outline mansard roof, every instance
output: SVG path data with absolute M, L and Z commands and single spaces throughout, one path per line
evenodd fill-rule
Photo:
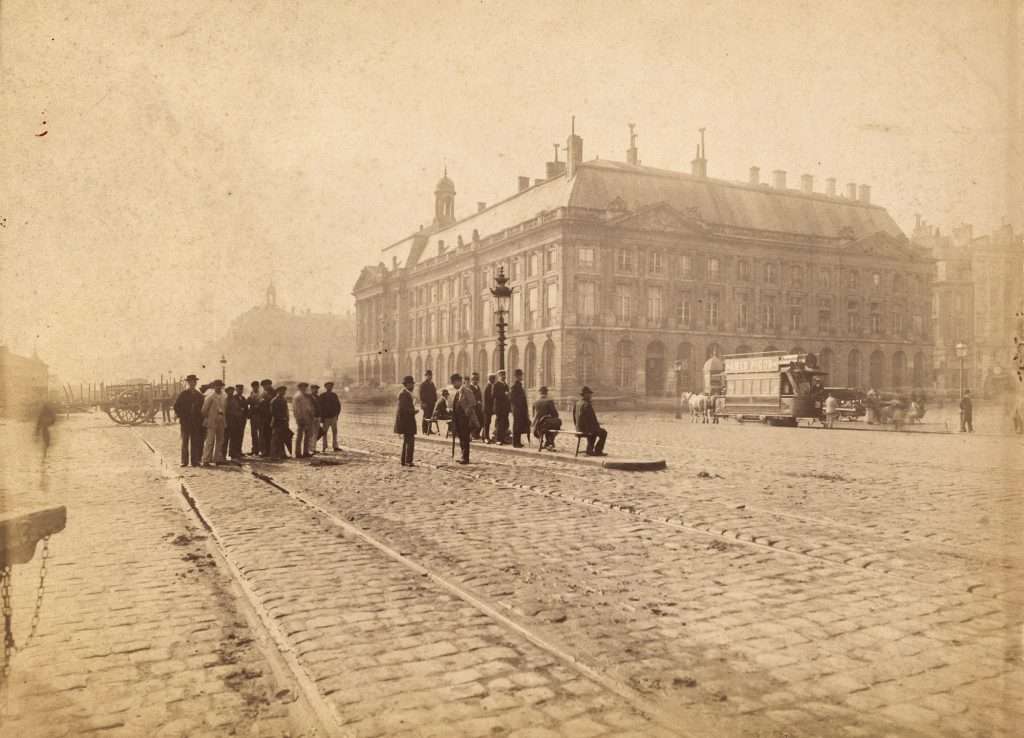
M 654 206 L 668 206 L 692 222 L 694 229 L 707 226 L 753 232 L 760 231 L 814 238 L 856 240 L 883 233 L 894 242 L 906 240 L 904 234 L 883 207 L 844 198 L 694 176 L 652 167 L 610 161 L 596 160 L 579 164 L 572 179 L 566 173 L 533 186 L 449 226 L 423 230 L 385 248 L 382 253 L 387 268 L 413 266 L 437 254 L 442 241 L 447 249 L 455 248 L 461 238 L 465 244 L 472 242 L 474 230 L 481 239 L 547 212 L 564 207 L 637 214 Z

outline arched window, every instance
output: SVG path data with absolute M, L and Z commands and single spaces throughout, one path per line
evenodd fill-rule
M 854 388 L 860 387 L 862 382 L 861 377 L 861 358 L 860 353 L 856 348 L 849 352 L 847 364 L 847 386 Z
M 581 385 L 591 384 L 596 382 L 598 374 L 599 357 L 598 356 L 599 350 L 596 342 L 588 338 L 582 338 L 579 343 L 577 353 L 577 379 Z
M 520 368 L 519 351 L 517 346 L 513 345 L 508 350 L 507 368 L 508 372 L 508 376 L 510 380 L 513 377 L 515 369 Z
M 871 388 L 880 389 L 884 386 L 884 354 L 880 351 L 876 351 L 871 354 L 869 361 L 869 383 Z
M 492 372 L 496 374 L 498 370 L 504 366 L 502 363 L 503 359 L 497 346 L 493 351 L 492 356 Z
M 914 357 L 913 364 L 913 384 L 915 388 L 922 388 L 925 383 L 925 358 L 923 353 L 917 352 Z
M 705 359 L 710 358 L 715 355 L 721 356 L 721 349 L 718 343 L 712 343 L 707 346 L 706 351 L 706 355 Z
M 833 358 L 833 352 L 829 347 L 821 349 L 818 358 L 818 364 L 820 369 L 831 374 Z M 833 380 L 830 384 L 836 384 Z
M 897 351 L 892 358 L 892 379 L 891 384 L 894 389 L 898 389 L 903 387 L 905 383 L 906 361 L 906 357 L 903 351 Z
M 692 384 L 692 347 L 689 343 L 683 342 L 678 345 L 676 355 L 676 359 L 681 365 L 681 375 L 680 380 L 683 391 L 690 391 Z
M 665 347 L 660 341 L 653 341 L 647 346 L 645 369 L 645 391 L 648 396 L 660 396 L 664 394 L 666 378 L 665 355 Z
M 413 375 L 415 380 L 418 382 L 422 379 L 423 375 L 423 360 L 421 356 L 416 356 L 414 364 L 414 370 Z
M 434 371 L 434 360 L 431 354 L 428 354 L 425 360 L 423 369 L 425 374 L 426 371 Z
M 453 374 L 460 370 L 456 365 L 456 359 L 454 351 L 449 353 L 447 365 L 447 373 L 443 379 L 446 381 Z
M 551 387 L 555 384 L 555 344 L 551 339 L 547 339 L 542 347 L 541 368 L 541 376 L 540 380 L 541 384 Z
M 472 371 L 466 351 L 463 350 L 459 352 L 457 362 L 457 369 L 455 370 L 468 374 Z
M 617 387 L 625 391 L 633 391 L 635 380 L 634 357 L 634 348 L 632 342 L 628 340 L 623 340 L 618 343 L 616 350 L 615 365 L 615 383 Z
M 528 342 L 524 351 L 524 384 L 527 388 L 536 386 L 536 374 L 537 368 L 535 344 L 532 341 Z
M 485 349 L 481 349 L 479 353 L 477 371 L 480 372 L 482 378 L 486 378 L 489 372 L 488 369 L 487 352 Z

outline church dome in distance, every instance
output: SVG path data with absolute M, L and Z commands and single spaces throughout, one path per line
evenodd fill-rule
M 453 181 L 445 174 L 436 184 L 435 192 L 446 192 L 455 193 L 455 187 Z

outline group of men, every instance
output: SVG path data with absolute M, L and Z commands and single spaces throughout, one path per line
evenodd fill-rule
M 332 435 L 333 449 L 338 451 L 338 422 L 341 406 L 332 382 L 325 383 L 323 393 L 319 393 L 319 386 L 300 382 L 291 400 L 292 408 L 290 413 L 286 385 L 274 386 L 272 380 L 252 381 L 249 396 L 244 395 L 244 385 L 226 386 L 220 378 L 197 389 L 198 377 L 191 373 L 186 379 L 187 388 L 178 395 L 173 407 L 180 424 L 181 440 L 181 466 L 207 466 L 239 461 L 247 454 L 242 451 L 246 424 L 250 427 L 251 442 L 249 455 L 281 461 L 288 453 L 297 458 L 308 458 L 314 454 L 317 440 L 323 438 L 323 452 L 327 450 L 328 433 Z M 293 414 L 297 430 L 292 432 L 289 421 Z
M 432 371 L 427 369 L 418 390 L 419 402 L 422 413 L 421 430 L 426 435 L 432 434 L 442 421 L 450 423 L 454 441 L 458 440 L 461 450 L 460 464 L 469 464 L 471 441 L 475 439 L 490 444 L 523 447 L 523 436 L 532 432 L 543 449 L 555 451 L 555 437 L 561 428 L 561 422 L 555 402 L 548 397 L 548 388 L 543 386 L 538 389 L 539 398 L 534 402 L 532 423 L 522 369 L 515 369 L 512 386 L 507 385 L 505 369 L 489 375 L 483 389 L 479 383 L 479 373 L 473 371 L 467 383 L 460 373 L 451 374 L 450 380 L 454 395 L 443 389 L 439 398 Z M 403 437 L 401 460 L 402 466 L 412 466 L 417 426 L 416 418 L 415 379 L 406 375 L 398 399 L 394 431 Z M 593 391 L 584 385 L 573 413 L 577 432 L 587 438 L 587 456 L 603 456 L 607 432 L 598 422 L 592 402 Z

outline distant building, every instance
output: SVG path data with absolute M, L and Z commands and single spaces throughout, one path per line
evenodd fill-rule
M 969 348 L 965 361 L 965 386 L 987 393 L 1008 388 L 1013 371 L 1014 337 L 1019 331 L 1018 315 L 1024 308 L 1024 238 L 1009 225 L 1004 225 L 990 235 L 974 237 L 972 225 L 962 225 L 946 235 L 919 218 L 913 234 L 913 242 L 929 249 L 936 263 L 932 318 L 935 339 L 934 374 L 937 388 L 959 389 L 959 359 L 956 354 L 955 344 L 962 342 Z
M 444 377 L 454 370 L 492 372 L 497 364 L 494 307 L 489 290 L 498 268 L 503 267 L 513 287 L 507 367 L 524 369 L 527 386 L 548 385 L 561 395 L 575 394 L 586 383 L 606 394 L 666 395 L 675 389 L 673 363 L 681 361 L 683 389 L 699 389 L 701 367 L 708 356 L 779 349 L 814 352 L 837 385 L 903 388 L 926 384 L 931 366 L 931 339 L 928 315 L 933 265 L 925 250 L 909 241 L 883 207 L 871 203 L 869 186 L 849 184 L 841 196 L 831 178 L 824 193 L 814 191 L 813 177 L 802 175 L 799 190 L 788 187 L 785 171 L 775 171 L 771 185 L 762 182 L 755 166 L 744 183 L 709 178 L 704 147 L 699 146 L 689 174 L 640 165 L 634 134 L 624 162 L 582 160 L 583 139 L 574 133 L 567 139 L 568 160 L 549 162 L 544 181 L 520 177 L 517 194 L 459 219 L 455 214 L 455 184 L 446 174 L 436 185 L 433 224 L 382 250 L 382 261 L 364 269 L 355 285 L 358 371 L 361 382 L 393 382 L 406 372 L 419 378 L 427 367 Z
M 26 357 L 10 352 L 7 346 L 0 346 L 0 415 L 7 416 L 19 414 L 29 408 L 35 403 L 46 399 L 48 390 L 48 365 L 36 356 Z

